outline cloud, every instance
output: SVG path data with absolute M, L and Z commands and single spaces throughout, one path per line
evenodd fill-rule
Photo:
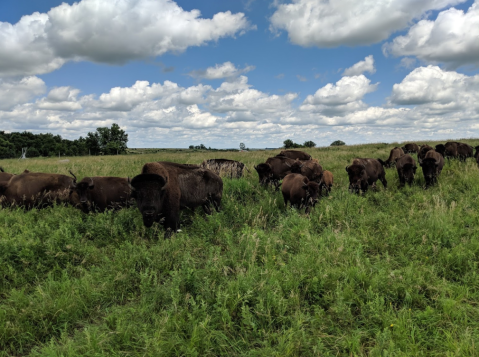
M 307 80 L 307 78 L 303 76 L 300 75 L 296 75 L 297 79 L 302 82 L 306 82 Z
M 17 105 L 26 103 L 33 99 L 33 98 L 46 92 L 46 86 L 44 81 L 37 77 L 31 76 L 33 77 L 26 77 L 20 80 L 13 80 L 9 81 L 0 79 L 0 110 L 9 110 Z
M 375 73 L 376 70 L 374 66 L 374 61 L 373 54 L 369 56 L 365 57 L 364 61 L 360 61 L 355 64 L 351 67 L 348 68 L 344 70 L 343 75 L 344 76 L 355 76 L 365 73 L 363 72 L 368 72 L 372 74 Z
M 415 58 L 409 57 L 403 57 L 401 60 L 399 65 L 397 66 L 399 67 L 407 69 L 411 69 L 415 66 L 417 61 Z
M 77 97 L 80 92 L 79 90 L 71 87 L 58 87 L 51 90 L 46 97 L 39 100 L 36 103 L 37 108 L 42 109 L 48 110 L 71 111 L 80 110 L 82 107 L 81 103 L 77 101 Z
M 248 72 L 256 68 L 253 66 L 248 66 L 242 69 L 237 69 L 234 64 L 228 61 L 222 64 L 217 64 L 213 67 L 209 67 L 205 70 L 198 70 L 190 72 L 189 74 L 191 77 L 210 80 L 227 78 L 236 77 L 240 75 Z
M 423 20 L 411 27 L 406 35 L 397 37 L 391 42 L 383 45 L 383 53 L 395 56 L 415 56 L 424 61 L 431 63 L 443 63 L 447 64 L 449 68 L 456 68 L 461 66 L 470 64 L 479 67 L 479 2 L 476 0 L 465 14 L 462 10 L 451 8 L 440 13 L 435 21 L 427 20 Z
M 210 19 L 203 19 L 199 10 L 185 11 L 172 0 L 124 0 L 118 1 L 94 0 L 84 0 L 70 5 L 65 3 L 52 9 L 47 13 L 35 13 L 22 17 L 16 25 L 0 21 L 0 75 L 7 76 L 40 74 L 50 72 L 59 68 L 68 61 L 88 61 L 111 64 L 123 64 L 129 61 L 162 55 L 167 52 L 179 53 L 192 46 L 200 46 L 224 37 L 232 37 L 252 28 L 243 13 L 232 14 L 230 11 L 217 13 Z
M 354 46 L 367 45 L 379 42 L 386 39 L 394 32 L 407 27 L 411 21 L 424 15 L 427 11 L 440 9 L 466 1 L 467 0 L 386 0 L 372 1 L 338 0 L 323 1 L 311 0 L 293 0 L 291 4 L 276 4 L 277 9 L 270 19 L 272 31 L 286 30 L 290 40 L 294 44 L 306 47 L 314 46 L 330 48 L 343 45 Z
M 274 77 L 277 79 L 283 79 L 285 77 L 284 73 L 281 73 L 277 75 Z

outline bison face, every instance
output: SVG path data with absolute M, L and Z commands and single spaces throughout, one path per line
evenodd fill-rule
M 302 187 L 306 192 L 306 206 L 313 206 L 313 208 L 319 199 L 320 191 L 320 185 L 316 182 L 309 181 L 309 182 L 304 184 Z
M 345 168 L 348 173 L 349 179 L 350 184 L 349 189 L 355 193 L 359 193 L 361 189 L 365 190 L 364 189 L 367 184 L 367 179 L 368 179 L 366 171 L 366 167 L 363 165 L 352 165 Z
M 411 164 L 405 164 L 401 170 L 400 168 L 400 174 L 404 179 L 404 181 L 411 185 L 414 179 L 416 172 L 417 168 L 415 165 Z
M 91 191 L 94 187 L 93 180 L 90 178 L 89 182 L 85 182 L 83 181 L 77 184 L 71 189 L 70 194 L 71 195 L 75 191 L 78 196 L 78 200 L 81 205 L 84 212 L 88 212 L 90 208 L 91 204 L 90 189 Z
M 438 166 L 435 159 L 433 158 L 427 158 L 422 161 L 421 165 L 426 183 L 426 187 L 428 187 L 434 183 L 437 177 L 437 170 Z
M 272 169 L 270 165 L 265 163 L 263 163 L 256 166 L 254 166 L 255 170 L 258 172 L 259 178 L 259 182 L 261 185 L 265 185 L 271 180 L 273 176 L 273 172 Z
M 445 157 L 445 155 L 446 149 L 444 144 L 439 144 L 435 146 L 435 150 L 439 153 L 444 157 Z
M 132 196 L 136 201 L 139 209 L 143 217 L 143 222 L 146 227 L 151 227 L 155 221 L 159 221 L 163 206 L 164 196 L 167 186 L 167 180 L 162 176 L 154 174 L 140 174 L 132 179 L 131 184 L 132 192 Z

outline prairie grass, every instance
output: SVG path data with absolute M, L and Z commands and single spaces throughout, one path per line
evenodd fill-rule
M 349 193 L 345 167 L 355 157 L 387 158 L 394 144 L 372 144 L 306 150 L 327 169 L 333 172 L 335 182 L 330 196 L 322 199 L 308 217 L 293 208 L 285 209 L 281 193 L 260 187 L 253 166 L 280 151 L 223 153 L 158 151 L 154 153 L 123 156 L 71 157 L 68 162 L 52 159 L 2 160 L 0 164 L 9 172 L 18 173 L 25 170 L 68 174 L 70 168 L 80 180 L 84 176 L 136 176 L 145 162 L 168 161 L 197 164 L 208 158 L 226 158 L 244 162 L 250 170 L 242 179 L 225 179 L 222 211 L 206 218 L 200 211 L 182 213 L 182 231 L 169 240 L 163 240 L 163 228 L 156 225 L 146 230 L 137 208 L 101 214 L 84 214 L 74 208 L 57 206 L 41 210 L 0 209 L 0 356 L 417 356 L 476 356 L 479 343 L 479 170 L 473 159 L 466 162 L 447 161 L 437 186 L 424 190 L 424 180 L 419 167 L 414 186 L 398 189 L 399 181 L 395 169 L 387 169 L 388 190 L 379 185 L 377 191 L 358 196 Z M 467 140 L 474 147 L 479 140 Z

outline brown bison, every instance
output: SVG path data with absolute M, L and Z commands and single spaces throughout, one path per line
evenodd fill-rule
M 308 178 L 300 174 L 292 173 L 285 176 L 281 187 L 285 205 L 287 208 L 288 202 L 299 209 L 306 206 L 305 212 L 307 215 L 310 211 L 311 207 L 314 207 L 319 198 L 320 190 L 319 183 L 310 181 Z
M 444 164 L 444 159 L 441 154 L 440 154 L 434 150 L 429 150 L 426 154 L 425 158 L 422 161 L 421 165 L 426 184 L 426 189 L 437 182 L 437 178 L 440 174 L 443 168 Z
M 97 176 L 95 177 L 85 177 L 72 188 L 70 192 L 70 202 L 75 206 L 79 208 L 84 212 L 87 213 L 91 211 L 96 212 L 103 212 L 108 209 L 118 209 L 123 207 L 127 207 L 130 203 L 131 190 L 128 178 L 116 177 L 107 177 Z
M 305 152 L 297 150 L 283 150 L 276 156 L 282 156 L 287 157 L 293 159 L 306 160 L 310 160 L 312 159 L 311 155 L 310 155 Z
M 315 182 L 320 183 L 322 178 L 323 172 L 323 168 L 316 159 L 311 159 L 313 160 L 302 161 L 299 166 L 295 163 L 291 169 L 291 173 L 299 173 L 307 177 L 311 181 Z
M 424 159 L 428 151 L 433 150 L 434 150 L 432 147 L 426 144 L 420 146 L 420 149 L 417 155 L 418 156 L 418 160 L 419 164 L 421 164 L 423 159 Z
M 242 163 L 238 161 L 226 159 L 210 159 L 208 160 L 204 160 L 200 166 L 203 168 L 209 169 L 216 173 L 217 175 L 222 176 L 228 176 L 231 178 L 242 178 L 244 169 L 248 171 L 247 167 Z
M 293 171 L 300 172 L 302 163 L 301 161 L 292 159 L 282 156 L 275 156 L 267 159 L 265 163 L 260 164 L 254 167 L 258 173 L 259 177 L 259 181 L 261 185 L 273 184 L 277 188 L 279 187 L 279 183 L 285 176 Z
M 475 158 L 478 165 L 479 167 L 479 146 L 476 146 L 475 149 L 476 149 Z
M 410 154 L 405 154 L 396 161 L 396 167 L 398 174 L 400 183 L 400 187 L 404 187 L 405 183 L 412 184 L 417 168 L 415 161 Z
M 462 161 L 466 161 L 467 158 L 472 158 L 473 156 L 473 147 L 467 144 L 463 143 L 459 143 L 457 146 L 457 148 L 458 158 Z
M 385 171 L 383 165 L 378 160 L 370 158 L 357 158 L 353 160 L 352 164 L 346 167 L 346 171 L 348 174 L 350 183 L 349 188 L 352 192 L 359 193 L 361 189 L 365 193 L 370 185 L 375 189 L 376 187 L 376 182 L 379 178 L 385 188 L 387 188 L 387 182 L 385 176 Z
M 397 159 L 401 157 L 404 153 L 403 149 L 399 147 L 395 147 L 390 151 L 390 155 L 388 159 L 385 161 L 380 160 L 382 159 L 377 159 L 381 164 L 382 165 L 389 168 L 395 165 Z
M 2 200 L 5 205 L 18 205 L 28 209 L 35 207 L 41 208 L 50 205 L 54 202 L 59 203 L 68 201 L 70 190 L 75 187 L 76 179 L 65 175 L 33 172 L 26 170 L 18 175 L 13 175 L 8 182 L 0 182 L 0 195 L 3 195 Z
M 435 148 L 436 152 L 440 153 L 444 158 L 446 154 L 445 155 L 446 148 L 444 144 L 439 144 L 435 146 Z
M 14 176 L 13 174 L 7 173 L 4 171 L 3 167 L 0 167 L 0 182 L 8 182 L 12 176 Z
M 454 142 L 450 141 L 452 142 L 447 142 L 445 145 L 445 153 L 444 157 L 447 158 L 458 158 L 458 142 Z
M 330 193 L 333 185 L 333 176 L 332 172 L 329 171 L 324 169 L 323 174 L 320 184 L 321 186 L 321 193 L 323 188 L 325 189 L 327 196 Z
M 223 192 L 223 183 L 221 178 L 210 170 L 196 167 L 168 162 L 153 162 L 144 165 L 140 174 L 134 177 L 131 182 L 132 192 L 132 197 L 136 199 L 138 207 L 143 217 L 143 222 L 146 227 L 151 227 L 154 222 L 158 222 L 164 217 L 165 238 L 170 237 L 173 232 L 177 232 L 179 227 L 180 209 L 194 209 L 201 205 L 206 214 L 211 214 L 210 204 L 214 204 L 215 210 L 219 211 Z
M 419 146 L 415 143 L 409 143 L 400 148 L 402 149 L 404 153 L 418 153 L 419 151 Z

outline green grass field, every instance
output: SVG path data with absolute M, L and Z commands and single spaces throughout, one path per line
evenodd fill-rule
M 137 207 L 112 213 L 86 215 L 69 206 L 28 211 L 0 209 L 0 356 L 426 356 L 477 356 L 479 348 L 479 170 L 472 158 L 466 162 L 447 161 L 437 186 L 424 191 L 424 180 L 419 167 L 414 186 L 399 190 L 396 169 L 387 169 L 388 191 L 378 182 L 378 191 L 359 196 L 348 193 L 348 180 L 345 168 L 354 157 L 386 158 L 394 144 L 373 144 L 306 150 L 336 177 L 332 194 L 320 201 L 309 217 L 293 209 L 285 210 L 281 193 L 259 187 L 257 174 L 252 167 L 280 151 L 224 153 L 160 151 L 156 153 L 123 156 L 71 157 L 68 162 L 59 162 L 58 158 L 0 161 L 6 171 L 16 173 L 25 170 L 67 174 L 70 168 L 80 180 L 83 176 L 136 176 L 145 162 L 165 160 L 186 163 L 199 163 L 205 158 L 222 157 L 243 161 L 251 171 L 242 180 L 225 179 L 222 211 L 205 219 L 200 211 L 182 213 L 182 232 L 165 241 L 162 227 L 145 228 Z M 466 140 L 471 146 L 479 145 L 479 140 Z

